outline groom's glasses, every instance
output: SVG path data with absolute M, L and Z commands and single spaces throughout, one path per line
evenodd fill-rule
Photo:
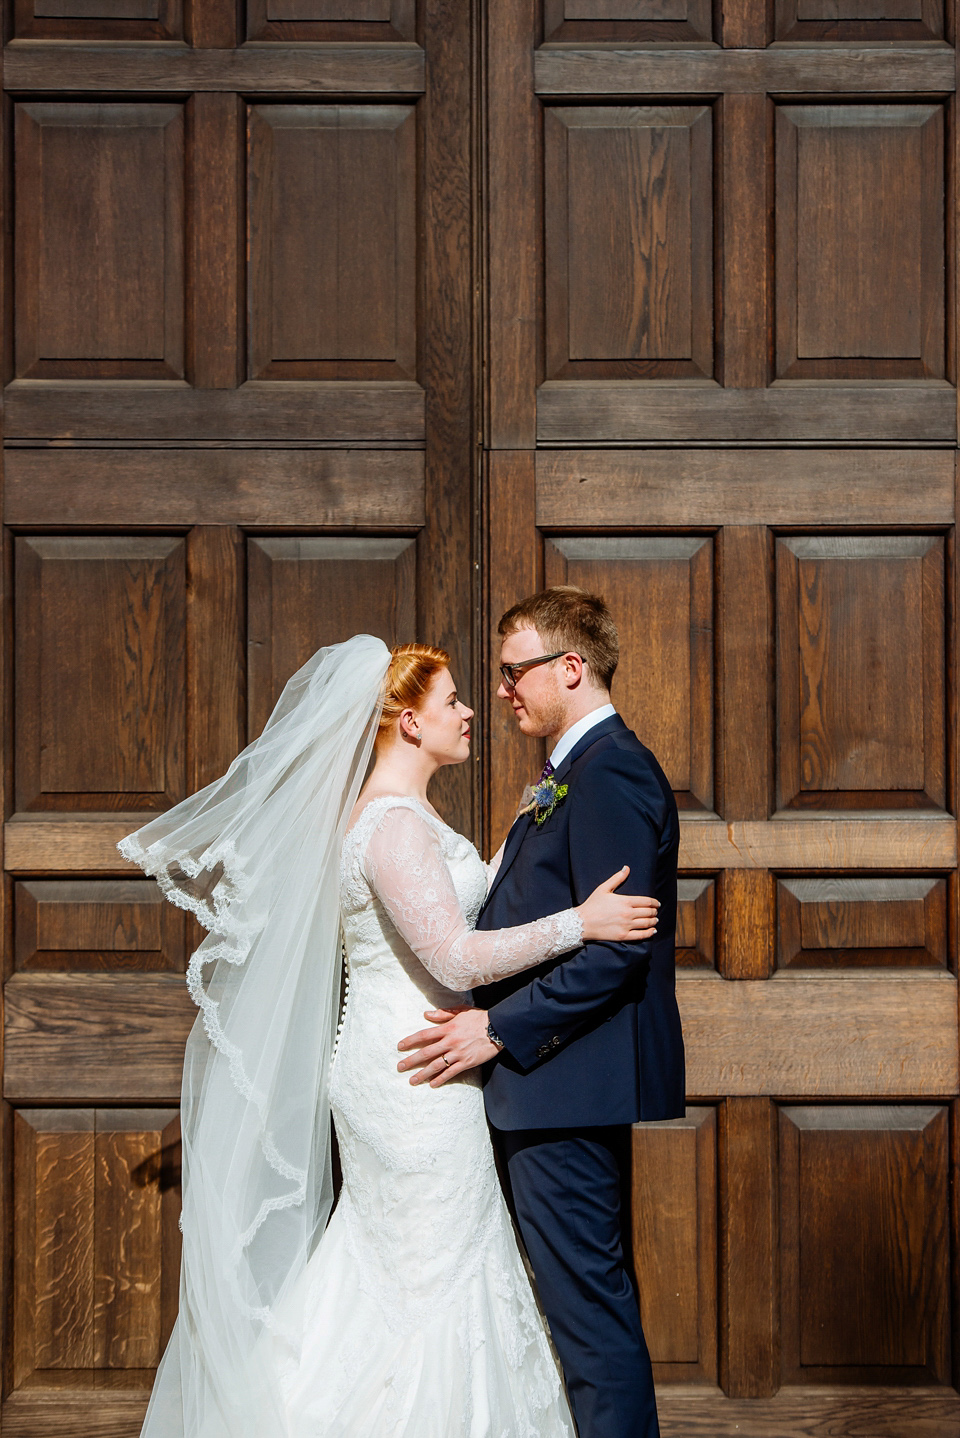
M 520 678 L 527 669 L 541 665 L 563 656 L 567 651 L 560 651 L 556 653 L 542 656 L 514 664 L 501 664 L 499 668 L 505 687 L 514 691 Z

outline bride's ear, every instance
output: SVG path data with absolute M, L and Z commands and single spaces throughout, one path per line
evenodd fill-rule
M 404 709 L 401 714 L 399 720 L 399 730 L 402 740 L 420 746 L 422 736 L 419 723 L 412 709 Z

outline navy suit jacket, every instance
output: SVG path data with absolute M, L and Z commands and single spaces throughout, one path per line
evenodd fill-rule
M 625 863 L 632 869 L 621 891 L 654 896 L 661 902 L 657 935 L 645 943 L 587 943 L 578 950 L 473 992 L 477 1006 L 488 1009 L 494 1030 L 504 1042 L 504 1052 L 483 1069 L 484 1093 L 489 1122 L 501 1130 L 595 1126 L 683 1116 L 685 1079 L 683 1041 L 675 991 L 676 886 L 679 825 L 674 795 L 657 761 L 617 714 L 591 728 L 556 769 L 557 784 L 567 783 L 569 793 L 539 827 L 532 814 L 519 817 L 510 831 L 501 864 L 476 926 L 487 931 L 525 923 L 578 904 Z

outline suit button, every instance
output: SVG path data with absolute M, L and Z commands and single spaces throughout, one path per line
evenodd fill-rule
M 551 1040 L 551 1044 L 553 1048 L 559 1047 L 561 1041 L 558 1036 L 554 1036 Z
M 537 1056 L 541 1058 L 547 1055 L 550 1051 L 550 1046 L 545 1044 L 539 1047 L 537 1051 Z

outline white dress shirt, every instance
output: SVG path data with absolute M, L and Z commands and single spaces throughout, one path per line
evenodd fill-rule
M 564 759 L 584 735 L 597 724 L 616 714 L 615 706 L 608 703 L 587 714 L 573 725 L 561 736 L 549 757 L 555 771 Z

